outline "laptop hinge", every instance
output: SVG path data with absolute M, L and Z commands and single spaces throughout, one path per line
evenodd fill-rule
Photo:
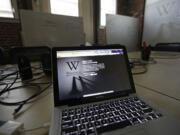
M 73 106 L 86 104 L 96 102 L 107 100 L 114 99 L 118 98 L 123 97 L 129 96 L 129 92 L 123 91 L 125 92 L 122 92 L 118 94 L 114 94 L 107 96 L 97 96 L 93 98 L 89 99 L 81 99 L 81 100 L 77 102 L 73 102 L 67 105 L 69 106 Z

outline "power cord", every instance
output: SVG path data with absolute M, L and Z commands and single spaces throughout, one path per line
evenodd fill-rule
M 0 74 L 1 76 L 4 72 L 4 70 L 0 69 Z
M 18 73 L 18 71 L 14 71 L 14 72 L 4 75 L 0 78 L 0 82 L 1 81 L 10 76 L 14 75 Z
M 143 65 L 152 64 L 156 64 L 157 62 L 154 58 L 150 57 L 148 61 L 145 61 L 141 59 L 137 58 L 129 58 L 130 62 L 135 63 L 133 64 Z
M 18 90 L 20 88 L 30 87 L 34 87 L 38 89 L 39 92 L 40 90 L 40 86 L 36 85 L 32 86 L 34 85 L 22 85 L 24 86 L 19 86 L 9 89 L 5 91 L 2 91 L 0 94 L 1 97 L 2 95 L 13 90 Z M 25 101 L 26 100 L 15 102 L 6 102 L 1 100 L 0 103 L 1 104 L 11 106 L 15 105 L 19 105 Z
M 40 76 L 36 78 L 30 79 L 32 80 L 20 81 L 22 80 L 19 81 L 14 82 L 16 83 L 21 83 L 25 84 L 31 82 L 41 79 L 45 77 L 45 75 L 41 75 L 43 76 Z M 3 85 L 8 85 L 12 83 L 10 82 L 8 82 L 4 83 L 6 82 L 1 82 L 0 86 Z M 11 78 L 14 79 L 16 78 Z
M 0 92 L 0 97 L 1 99 L 0 100 L 0 104 L 9 106 L 13 106 L 18 105 L 18 106 L 14 111 L 14 115 L 18 113 L 25 104 L 32 102 L 32 99 L 36 98 L 38 96 L 51 86 L 53 84 L 50 82 L 33 82 L 40 79 L 44 77 L 44 75 L 27 81 L 17 81 L 19 76 L 19 71 L 14 71 L 14 69 L 12 73 L 6 74 L 2 77 L 0 79 L 0 86 L 5 86 Z M 33 87 L 37 88 L 37 92 L 32 95 L 26 99 L 21 101 L 15 102 L 9 102 L 3 101 L 3 100 L 2 95 L 5 95 L 3 94 L 8 93 L 8 95 L 10 91 L 16 90 L 21 88 L 25 88 L 26 87 Z M 7 83 L 3 81 L 5 80 L 11 76 L 15 76 L 13 75 L 17 75 L 11 79 L 13 79 L 11 83 Z M 17 87 L 12 87 L 15 83 L 19 83 L 22 82 L 23 84 L 24 85 L 16 86 Z M 42 89 L 40 85 L 48 85 L 45 87 L 43 88 Z M 36 74 L 36 75 L 40 75 L 43 73 L 41 72 L 37 73 Z M 8 70 L 8 71 L 13 69 L 9 68 L 10 69 L 2 70 L 4 71 Z M 38 67 L 36 68 L 33 69 L 36 70 L 40 68 Z
M 137 75 L 144 74 L 148 71 L 146 66 L 142 66 L 143 70 L 144 71 L 136 72 L 132 72 L 133 75 Z
M 0 96 L 5 93 L 8 92 L 13 91 L 11 90 L 15 90 L 19 88 L 26 87 L 33 87 L 31 86 L 38 88 L 38 92 L 37 92 L 28 98 L 24 100 L 16 102 L 10 102 L 0 101 L 0 104 L 5 105 L 11 106 L 15 105 L 19 105 L 14 111 L 13 115 L 14 113 L 14 115 L 19 112 L 19 111 L 25 104 L 29 102 L 34 98 L 38 96 L 51 86 L 51 84 L 50 84 L 44 88 L 42 90 L 41 87 L 39 85 L 31 84 L 27 84 L 27 85 L 15 87 L 10 89 L 7 91 L 5 91 L 1 92 Z
M 0 90 L 0 96 L 4 93 L 9 92 L 9 89 L 13 86 L 16 81 L 18 77 L 18 73 L 16 73 L 16 77 L 10 85 L 9 85 L 5 83 L 3 83 L 7 85 L 6 86 L 1 92 Z
M 141 63 L 143 62 L 139 60 L 141 59 L 131 58 L 130 59 L 130 65 L 131 69 L 135 69 L 138 67 L 142 68 L 141 67 L 143 68 L 143 71 L 137 72 L 133 72 L 133 70 L 132 71 L 133 76 L 134 75 L 138 75 L 146 73 L 147 71 L 146 63 Z

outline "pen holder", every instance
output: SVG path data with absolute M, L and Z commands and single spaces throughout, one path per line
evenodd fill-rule
M 148 61 L 150 57 L 151 52 L 151 48 L 149 47 L 145 48 L 147 49 L 142 49 L 141 52 L 141 59 L 145 61 Z

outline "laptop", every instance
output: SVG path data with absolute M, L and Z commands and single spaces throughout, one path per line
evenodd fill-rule
M 161 135 L 159 134 L 168 135 L 180 135 L 180 122 L 169 116 L 157 107 L 141 97 L 137 95 L 133 81 L 133 79 L 128 60 L 127 52 L 125 47 L 120 45 L 112 45 L 110 46 L 77 47 L 58 47 L 52 49 L 54 96 L 54 107 L 49 134 L 52 135 L 97 135 L 101 134 L 122 135 Z

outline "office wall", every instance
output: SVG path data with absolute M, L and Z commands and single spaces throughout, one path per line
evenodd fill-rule
M 9 49 L 13 46 L 22 46 L 21 33 L 21 27 L 19 19 L 19 10 L 22 9 L 32 9 L 30 2 L 30 0 L 11 0 L 13 1 L 12 4 L 15 9 L 15 18 L 1 18 L 0 16 L 0 47 L 2 47 L 5 51 L 5 59 L 3 60 L 4 62 L 1 61 L 1 63 L 9 63 L 10 60 L 9 55 Z
M 0 24 L 0 43 L 1 47 L 8 48 L 8 46 L 15 45 L 21 45 L 21 37 L 19 32 L 20 30 L 20 26 L 18 22 L 16 21 L 8 21 L 10 22 L 1 21 Z
M 158 43 L 165 43 L 180 42 L 180 37 L 179 39 L 180 31 L 180 11 L 179 6 L 180 4 L 180 0 L 148 0 L 146 1 L 145 12 L 144 25 L 143 40 L 152 45 L 153 46 L 154 46 Z
M 10 47 L 15 46 L 21 46 L 22 44 L 20 32 L 20 23 L 16 20 L 10 19 L 0 18 L 0 47 L 2 47 L 5 51 L 5 55 L 6 59 L 2 60 L 4 61 L 0 63 L 7 63 L 9 60 L 9 56 L 8 58 L 9 52 Z

